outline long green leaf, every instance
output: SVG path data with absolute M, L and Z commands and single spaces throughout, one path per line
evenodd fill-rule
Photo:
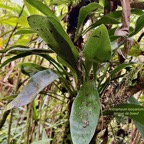
M 31 5 L 44 14 L 49 17 L 52 17 L 58 20 L 58 19 L 48 6 L 44 4 L 39 0 L 24 0 Z
M 84 53 L 84 55 L 88 61 L 97 62 L 108 62 L 111 58 L 111 46 L 109 37 L 108 32 L 105 26 L 103 25 L 104 24 L 100 25 L 97 29 L 93 31 L 85 45 L 83 53 Z
M 12 57 L 3 62 L 0 66 L 0 68 L 4 67 L 4 66 L 13 61 L 17 59 L 25 57 L 30 55 L 32 54 L 28 52 L 26 53 L 22 53 Z
M 78 18 L 78 22 L 76 34 L 75 41 L 77 40 L 80 35 L 80 34 L 82 31 L 82 27 L 85 20 L 88 15 L 92 12 L 98 8 L 100 9 L 104 8 L 102 6 L 95 2 L 91 3 L 86 6 L 81 8 L 79 14 Z
M 59 56 L 68 63 L 71 67 L 72 68 L 76 71 L 78 71 L 77 68 L 77 63 L 78 53 L 76 47 L 75 47 L 70 39 L 59 22 L 53 18 L 51 17 L 45 17 L 38 15 L 33 15 L 28 18 L 28 20 L 29 24 L 32 29 L 38 33 L 41 38 L 45 41 L 52 50 L 56 52 L 58 56 Z
M 49 70 L 45 70 L 41 71 L 32 76 L 28 83 L 27 84 L 15 99 L 8 104 L 5 109 L 5 111 L 25 105 L 31 102 L 32 102 L 39 92 L 43 90 L 44 88 L 50 84 L 56 79 L 58 78 L 57 73 L 56 75 L 53 71 Z
M 102 24 L 119 24 L 120 22 L 114 18 L 106 15 L 103 16 L 97 21 L 95 23 L 91 25 L 83 32 L 84 34 L 90 30 Z
M 73 103 L 70 118 L 70 128 L 72 140 L 74 144 L 88 144 L 91 140 L 94 134 L 97 124 L 99 118 L 100 110 L 100 104 L 99 95 L 96 87 L 95 86 L 94 82 L 86 82 L 81 88 L 79 91 L 77 96 Z
M 116 115 L 121 114 L 119 115 L 127 116 L 132 119 L 141 124 L 144 125 L 144 107 L 136 104 L 129 104 L 125 103 L 127 104 L 120 104 L 112 108 L 111 108 L 103 113 L 106 115 Z

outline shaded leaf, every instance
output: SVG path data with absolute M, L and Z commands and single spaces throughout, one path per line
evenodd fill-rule
M 70 128 L 72 140 L 74 144 L 88 144 L 91 140 L 94 134 L 97 124 L 99 118 L 100 110 L 100 104 L 99 95 L 96 87 L 95 86 L 94 82 L 86 82 L 81 88 L 79 91 L 77 96 L 73 103 L 70 118 Z
M 72 67 L 69 68 L 73 68 L 75 71 L 79 71 L 77 69 L 77 62 L 78 54 L 77 50 L 68 36 L 61 25 L 58 21 L 51 17 L 45 17 L 37 15 L 33 15 L 29 17 L 28 16 L 28 21 L 31 28 L 38 33 L 41 38 L 45 41 L 52 50 L 56 52 L 58 56 L 59 56 L 64 60 Z
M 84 55 L 88 61 L 97 62 L 108 62 L 111 58 L 111 46 L 109 37 L 108 32 L 105 26 L 103 24 L 98 27 L 98 28 L 94 30 L 90 36 L 90 37 L 87 41 L 85 45 L 83 53 L 84 53 Z
M 141 124 L 144 125 L 144 107 L 136 104 L 120 104 L 116 106 L 112 108 L 111 108 L 103 113 L 105 114 L 103 115 L 116 115 L 121 114 L 119 115 L 127 116 L 132 119 Z
M 15 99 L 8 104 L 5 109 L 5 111 L 25 105 L 33 101 L 34 99 L 41 90 L 42 92 L 42 90 L 56 79 L 59 77 L 52 71 L 50 70 L 44 70 L 42 71 L 41 71 L 32 76 L 30 80 L 29 80 L 27 84 Z
M 95 2 L 89 4 L 88 5 L 81 8 L 79 14 L 78 18 L 78 22 L 76 34 L 75 41 L 77 40 L 80 35 L 80 34 L 82 31 L 82 27 L 85 20 L 88 15 L 92 12 L 98 8 L 102 9 L 103 7 L 97 3 Z

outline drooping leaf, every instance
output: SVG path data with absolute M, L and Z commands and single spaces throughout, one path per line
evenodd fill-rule
M 101 18 L 91 25 L 83 32 L 84 34 L 90 30 L 102 24 L 119 24 L 120 22 L 114 18 L 106 15 L 102 16 Z
M 35 74 L 40 71 L 47 69 L 47 68 L 44 67 L 40 65 L 33 63 L 23 63 L 19 64 L 19 66 L 22 72 L 23 73 L 29 76 L 31 76 Z
M 28 52 L 32 54 L 42 54 L 51 53 L 55 53 L 51 50 L 45 49 L 41 49 L 31 48 L 27 46 L 21 45 L 14 45 L 14 46 L 1 50 L 0 53 L 15 54 L 19 54 L 23 53 Z
M 81 8 L 79 14 L 78 18 L 78 22 L 76 34 L 75 41 L 76 41 L 82 31 L 82 27 L 85 20 L 88 15 L 92 12 L 98 8 L 100 9 L 104 8 L 102 6 L 95 2 L 91 3 L 86 6 Z
M 44 14 L 49 17 L 52 17 L 58 20 L 56 16 L 55 15 L 48 6 L 44 4 L 39 0 L 24 0 L 31 5 Z
M 130 37 L 138 33 L 144 26 L 144 14 L 142 15 L 137 19 L 134 31 L 128 36 Z
M 77 71 L 77 62 L 78 54 L 77 50 L 68 36 L 61 25 L 58 21 L 51 17 L 45 17 L 38 15 L 33 15 L 29 17 L 28 16 L 28 21 L 31 28 L 38 33 L 38 34 L 48 45 L 52 50 L 56 52 L 58 56 L 59 56 L 68 63 L 71 67 L 72 68 L 76 71 Z
M 84 53 L 84 55 L 88 61 L 97 62 L 108 62 L 111 58 L 111 45 L 109 37 L 108 32 L 105 26 L 103 24 L 98 27 L 98 28 L 94 30 L 90 36 L 90 37 L 87 41 L 85 45 L 83 53 Z
M 130 118 L 143 125 L 144 125 L 144 107 L 136 104 L 120 104 L 116 106 L 112 108 L 111 108 L 108 110 L 104 112 L 104 114 L 109 115 L 116 115 L 120 114 L 124 116 L 128 116 Z
M 96 87 L 95 86 L 94 82 L 85 82 L 79 91 L 77 96 L 73 103 L 70 118 L 70 128 L 72 140 L 74 144 L 88 144 L 91 140 L 94 134 L 97 124 L 99 118 L 100 110 L 100 104 L 99 95 Z
M 41 71 L 32 76 L 30 80 L 29 80 L 27 84 L 15 99 L 8 104 L 5 109 L 5 111 L 25 105 L 31 102 L 32 102 L 39 92 L 43 90 L 44 88 L 50 84 L 56 79 L 58 78 L 57 73 L 56 75 L 53 71 L 49 70 L 44 70 L 42 71 Z
M 31 55 L 31 53 L 27 52 L 26 53 L 22 53 L 12 57 L 4 61 L 0 66 L 0 68 L 4 67 L 6 65 L 11 62 L 20 58 L 21 58 Z

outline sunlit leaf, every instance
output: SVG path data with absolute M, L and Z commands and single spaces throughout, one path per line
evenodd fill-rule
M 88 144 L 91 140 L 94 134 L 97 124 L 99 118 L 100 110 L 100 104 L 99 95 L 96 87 L 94 83 L 95 82 L 86 82 L 81 88 L 79 91 L 77 96 L 73 103 L 70 118 L 70 128 L 72 140 L 74 144 Z
M 84 49 L 83 54 L 84 52 L 84 55 L 88 61 L 97 62 L 108 62 L 111 58 L 111 47 L 110 40 L 108 34 L 108 32 L 105 26 L 103 24 L 98 27 L 98 28 L 93 31 L 86 43 Z
M 44 70 L 42 71 L 41 71 L 32 76 L 30 80 L 29 80 L 27 84 L 15 99 L 8 104 L 5 109 L 6 110 L 4 111 L 9 110 L 13 108 L 16 108 L 27 104 L 31 102 L 32 102 L 39 92 L 43 90 L 44 88 L 50 84 L 56 79 L 58 78 L 57 73 L 56 75 L 53 71 L 49 70 Z
M 53 17 L 53 18 L 57 19 L 57 18 L 53 12 L 48 6 L 44 4 L 39 0 L 24 0 L 27 2 L 38 10 L 44 14 L 49 17 Z

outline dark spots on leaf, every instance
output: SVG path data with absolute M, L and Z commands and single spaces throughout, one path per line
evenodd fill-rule
M 87 97 L 90 95 L 87 93 L 84 95 Z
M 54 33 L 53 32 L 50 28 L 50 33 Z
M 39 29 L 43 32 L 45 31 L 43 29 Z
M 39 31 L 39 29 L 36 30 Z
M 100 38 L 98 35 L 94 35 L 93 37 Z
M 89 104 L 87 101 L 86 104 L 87 108 Z
M 85 127 L 89 126 L 89 120 L 84 120 L 83 123 L 83 128 L 87 128 Z

